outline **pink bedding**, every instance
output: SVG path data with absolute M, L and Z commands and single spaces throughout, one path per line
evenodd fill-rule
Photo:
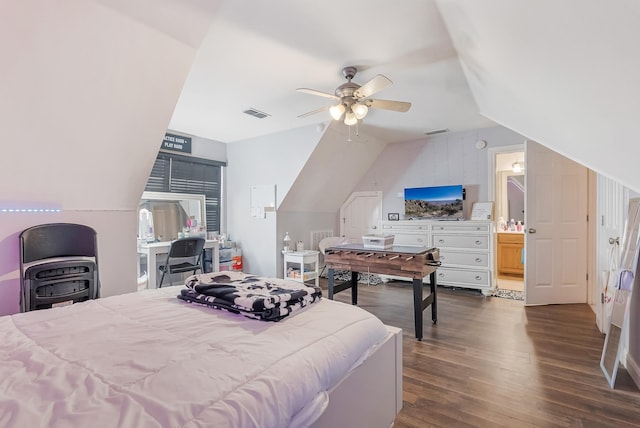
M 303 426 L 316 419 L 326 403 L 326 392 L 373 351 L 388 333 L 379 320 L 360 308 L 324 299 L 277 323 L 266 323 L 235 314 L 181 301 L 175 297 L 182 287 L 168 287 L 90 301 L 65 307 L 0 317 L 0 426 L 33 427 L 43 426 L 70 427 L 272 427 Z

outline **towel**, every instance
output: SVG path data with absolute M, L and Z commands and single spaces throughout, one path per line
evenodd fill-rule
M 177 297 L 182 300 L 232 312 L 241 314 L 247 317 L 264 321 L 279 321 L 292 314 L 319 300 L 322 294 L 320 288 L 295 281 L 275 278 L 266 278 L 235 271 L 220 272 L 192 275 L 185 280 L 185 287 Z

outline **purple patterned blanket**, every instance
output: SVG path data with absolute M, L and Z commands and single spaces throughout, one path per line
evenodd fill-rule
M 248 317 L 265 321 L 278 321 L 298 311 L 321 298 L 321 288 L 294 281 L 274 278 L 266 278 L 235 271 L 220 272 L 192 275 L 184 282 L 187 288 L 182 290 L 178 298 L 187 302 L 196 303 L 241 314 Z

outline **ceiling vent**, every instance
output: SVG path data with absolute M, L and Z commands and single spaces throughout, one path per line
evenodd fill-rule
M 253 116 L 257 118 L 262 119 L 271 115 L 268 114 L 253 108 L 250 108 L 242 112 L 248 115 Z
M 449 132 L 449 129 L 447 128 L 442 128 L 444 129 L 439 129 L 425 132 L 425 135 L 429 136 L 438 134 L 442 133 Z

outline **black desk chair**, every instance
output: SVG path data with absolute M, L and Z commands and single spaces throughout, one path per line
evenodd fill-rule
M 165 274 L 168 274 L 170 280 L 173 273 L 182 273 L 192 271 L 194 275 L 199 269 L 202 273 L 202 255 L 205 243 L 205 238 L 182 238 L 172 242 L 165 264 L 159 267 L 162 274 L 159 287 L 162 287 Z M 191 261 L 186 261 L 183 259 L 191 259 Z

